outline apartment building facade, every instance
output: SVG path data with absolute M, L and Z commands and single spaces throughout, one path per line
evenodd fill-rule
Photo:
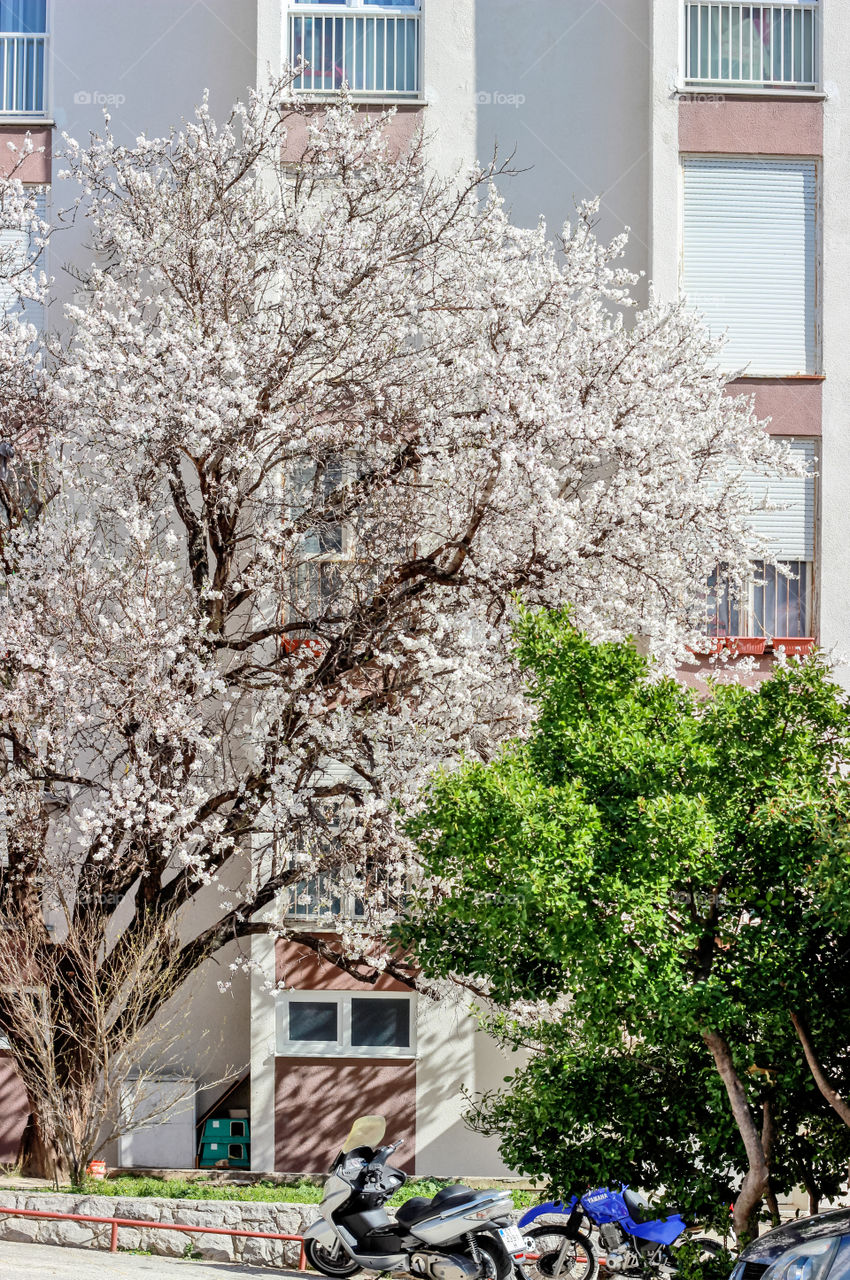
M 747 477 L 755 506 L 767 491 L 783 508 L 753 516 L 791 574 L 757 573 L 739 601 L 730 593 L 721 565 L 707 589 L 707 651 L 744 636 L 766 670 L 779 647 L 804 649 L 813 639 L 836 653 L 841 677 L 850 683 L 850 598 L 843 582 L 850 537 L 850 433 L 845 424 L 849 375 L 843 349 L 850 326 L 850 206 L 850 157 L 844 158 L 850 99 L 850 15 L 839 0 L 805 0 L 759 5 L 719 0 L 161 0 L 0 0 L 0 133 L 18 145 L 27 131 L 44 151 L 27 161 L 26 180 L 43 188 L 48 211 L 63 208 L 63 184 L 51 161 L 64 131 L 79 138 L 100 127 L 105 107 L 119 140 L 168 130 L 209 89 L 214 113 L 300 56 L 307 61 L 295 89 L 318 109 L 347 81 L 365 111 L 395 105 L 393 128 L 402 138 L 423 126 L 433 167 L 446 174 L 498 152 L 513 155 L 517 174 L 504 185 L 516 221 L 530 226 L 542 212 L 555 234 L 580 200 L 600 196 L 600 235 L 632 229 L 627 260 L 664 299 L 687 298 L 727 340 L 722 359 L 736 393 L 750 394 L 772 433 L 787 439 L 810 463 L 809 477 L 778 486 L 766 476 Z M 188 1057 L 174 1067 L 210 1080 L 236 1063 L 250 1070 L 251 1168 L 288 1171 L 321 1169 L 354 1112 L 384 1110 L 395 1136 L 405 1136 L 408 1167 L 420 1174 L 491 1175 L 504 1171 L 494 1143 L 464 1129 L 462 1091 L 497 1087 L 509 1065 L 489 1039 L 474 1031 L 461 1005 L 435 1006 L 386 980 L 367 990 L 293 942 L 254 941 L 255 973 L 237 974 L 229 996 L 218 993 L 219 966 L 200 974 L 191 992 L 195 1019 L 215 1033 L 202 1066 Z M 289 905 L 294 922 L 316 930 L 326 920 L 320 887 L 306 883 Z M 85 258 L 84 234 L 72 227 L 56 234 L 51 269 Z M 165 1125 L 144 1163 L 168 1163 L 169 1136 Z M 214 1107 L 219 1089 L 200 1094 L 199 1111 Z M 71 278 L 60 276 L 59 295 L 71 296 Z

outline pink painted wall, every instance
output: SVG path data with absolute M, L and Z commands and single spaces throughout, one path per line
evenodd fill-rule
M 736 674 L 734 662 L 724 663 L 713 663 L 708 659 L 701 660 L 693 665 L 678 668 L 677 675 L 679 682 L 704 694 L 707 692 L 706 677 L 713 676 L 727 679 L 734 674 L 736 679 L 747 688 L 754 688 L 771 675 L 775 660 L 771 653 L 752 659 L 752 669 L 745 675 Z
M 416 1111 L 416 1064 L 414 1060 L 307 1058 L 278 1057 L 275 1066 L 275 1169 L 280 1172 L 299 1173 L 325 1173 L 338 1152 L 354 1119 L 361 1115 L 380 1114 L 387 1118 L 387 1142 L 404 1139 L 404 1146 L 392 1160 L 395 1165 L 412 1174 L 414 1166 Z
M 30 129 L 33 144 L 36 150 L 25 162 L 17 175 L 24 182 L 38 184 L 47 184 L 51 183 L 52 161 L 52 128 L 48 127 Z M 9 151 L 8 143 L 12 143 L 20 150 L 25 140 L 26 131 L 18 126 L 0 126 L 0 169 L 7 175 L 15 163 L 16 153 Z
M 412 140 L 422 126 L 424 108 L 420 106 L 399 106 L 393 118 L 386 123 L 385 134 L 393 154 L 398 154 L 406 150 Z M 284 163 L 297 161 L 301 157 L 307 142 L 307 116 L 293 116 L 288 122 L 288 131 L 287 140 L 282 150 L 281 158 Z M 359 109 L 362 114 L 379 115 L 380 108 L 364 106 Z M 317 114 L 323 110 L 319 105 L 314 108 Z
M 11 1059 L 7 1054 L 0 1053 L 0 1165 L 13 1164 L 17 1159 L 21 1137 L 29 1114 L 29 1104 L 25 1090 L 16 1072 Z
M 276 980 L 301 990 L 367 990 L 408 992 L 409 988 L 385 975 L 380 976 L 375 984 L 364 984 L 327 961 L 321 959 L 310 949 L 290 940 L 279 939 L 276 944 Z M 327 941 L 333 945 L 334 935 L 327 935 Z
M 741 378 L 730 382 L 727 388 L 727 394 L 734 395 L 741 394 L 753 396 L 756 415 L 763 419 L 770 418 L 767 429 L 769 433 L 786 436 L 820 436 L 822 428 L 822 380 L 768 378 L 762 379 Z
M 820 101 L 753 100 L 716 94 L 694 98 L 682 97 L 679 102 L 679 146 L 681 152 L 761 155 L 818 156 L 823 153 L 823 107 Z

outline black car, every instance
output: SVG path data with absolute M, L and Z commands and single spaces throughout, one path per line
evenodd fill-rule
M 850 1209 L 841 1209 L 794 1221 L 773 1230 L 749 1244 L 742 1253 L 729 1280 L 850 1280 Z

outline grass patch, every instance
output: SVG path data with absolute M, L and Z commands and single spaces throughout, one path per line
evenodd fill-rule
M 97 1194 L 118 1197 L 140 1198 L 155 1197 L 173 1199 L 318 1204 L 322 1200 L 323 1187 L 306 1178 L 287 1184 L 261 1180 L 250 1185 L 239 1185 L 213 1181 L 123 1176 L 104 1180 L 89 1180 L 81 1187 L 63 1186 L 60 1190 L 65 1193 Z M 442 1188 L 455 1183 L 457 1179 L 412 1179 L 387 1202 L 393 1208 L 414 1196 L 433 1196 Z M 512 1188 L 510 1193 L 516 1208 L 525 1208 L 540 1201 L 539 1193 Z

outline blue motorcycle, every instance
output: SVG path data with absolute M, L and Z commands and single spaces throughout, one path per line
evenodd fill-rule
M 523 1269 L 537 1280 L 594 1280 L 600 1262 L 599 1251 L 604 1254 L 604 1267 L 607 1272 L 642 1277 L 659 1270 L 672 1276 L 677 1269 L 676 1251 L 687 1240 L 699 1249 L 699 1257 L 704 1258 L 723 1252 L 720 1244 L 706 1237 L 688 1235 L 687 1224 L 678 1213 L 660 1219 L 644 1197 L 624 1186 L 619 1189 L 597 1188 L 567 1202 L 551 1201 L 528 1210 L 518 1222 L 527 1243 Z M 595 1229 L 599 1240 L 598 1251 L 589 1235 Z

